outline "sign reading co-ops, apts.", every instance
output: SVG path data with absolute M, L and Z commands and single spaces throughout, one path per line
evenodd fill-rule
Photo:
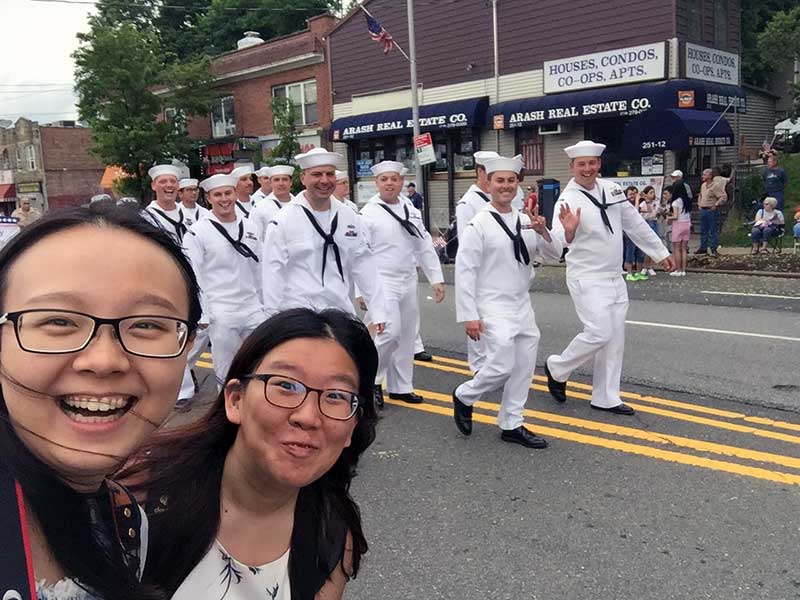
M 687 78 L 704 80 L 732 85 L 739 85 L 739 55 L 728 52 L 687 43 L 685 61 Z
M 414 137 L 414 148 L 420 165 L 424 165 L 434 163 L 436 162 L 436 156 L 434 150 L 431 133 L 424 133 Z
M 650 44 L 601 52 L 545 62 L 543 67 L 544 75 L 544 90 L 545 94 L 616 85 L 659 79 L 665 78 L 665 42 Z

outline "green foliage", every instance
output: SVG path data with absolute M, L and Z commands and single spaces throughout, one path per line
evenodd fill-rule
M 778 44 L 772 51 L 765 55 L 759 50 L 758 43 L 759 34 L 774 15 L 781 11 L 787 11 L 796 5 L 796 0 L 741 0 L 741 33 L 742 77 L 745 82 L 762 87 L 766 86 L 770 77 L 778 67 L 779 59 L 783 53 L 782 44 Z
M 157 33 L 129 21 L 109 22 L 105 16 L 99 14 L 90 19 L 90 32 L 79 35 L 80 45 L 73 55 L 76 65 L 75 76 L 80 118 L 86 120 L 92 129 L 93 151 L 105 164 L 117 164 L 132 176 L 124 185 L 140 199 L 148 193 L 145 183 L 147 169 L 153 164 L 173 158 L 186 159 L 192 150 L 192 143 L 185 132 L 186 119 L 191 116 L 208 114 L 213 96 L 209 90 L 212 79 L 207 61 L 175 62 L 162 48 Z M 165 107 L 176 108 L 176 118 L 170 122 L 159 119 Z M 156 95 L 153 91 L 158 88 L 174 90 L 168 94 Z
M 779 66 L 784 66 L 793 63 L 796 58 L 800 57 L 800 5 L 796 5 L 792 8 L 774 14 L 765 27 L 758 35 L 758 50 L 764 59 L 770 58 Z M 791 84 L 790 88 L 794 98 L 794 109 L 796 115 L 800 115 L 800 84 Z
M 278 164 L 295 164 L 294 158 L 301 150 L 298 140 L 296 121 L 298 117 L 298 111 L 294 104 L 287 98 L 272 98 L 273 132 L 279 136 L 279 142 L 271 151 L 267 162 L 270 166 Z M 298 193 L 302 188 L 298 171 L 296 170 L 293 177 L 292 193 Z

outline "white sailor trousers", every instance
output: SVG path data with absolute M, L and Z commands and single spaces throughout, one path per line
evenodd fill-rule
M 503 391 L 501 405 L 497 421 L 498 426 L 505 431 L 515 429 L 524 424 L 524 410 L 536 364 L 536 358 L 540 336 L 532 307 L 528 304 L 528 308 L 512 313 L 489 315 L 482 318 L 483 328 L 482 338 L 486 353 L 484 362 L 481 368 L 472 379 L 458 386 L 455 392 L 460 401 L 470 406 L 487 394 L 502 387 Z
M 379 359 L 379 365 L 375 383 L 381 384 L 385 381 L 385 390 L 390 393 L 404 394 L 413 392 L 413 371 L 414 349 L 419 313 L 419 307 L 417 293 L 417 277 L 415 272 L 412 277 L 398 278 L 383 277 L 382 281 L 385 297 L 387 320 L 385 332 L 374 337 Z
M 192 398 L 194 395 L 194 381 L 191 375 L 191 371 L 200 356 L 207 346 L 209 337 L 208 328 L 202 330 L 197 328 L 193 345 L 188 355 L 187 363 L 178 398 L 183 400 Z
M 625 341 L 625 321 L 629 304 L 626 284 L 621 275 L 613 278 L 568 280 L 568 287 L 578 316 L 585 328 L 576 336 L 561 354 L 548 357 L 547 364 L 553 377 L 560 381 L 567 381 L 574 370 L 591 360 L 593 360 L 592 405 L 608 409 L 622 403 L 619 393 Z
M 266 318 L 264 311 L 259 307 L 256 311 L 252 311 L 243 315 L 226 313 L 215 313 L 211 315 L 208 331 L 212 347 L 212 355 L 215 375 L 218 389 L 221 389 L 225 381 L 233 359 L 243 342 Z

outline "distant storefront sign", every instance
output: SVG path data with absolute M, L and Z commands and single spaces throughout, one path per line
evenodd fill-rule
M 434 149 L 432 137 L 430 133 L 425 133 L 414 137 L 414 147 L 420 165 L 435 163 L 437 159 Z
M 687 43 L 685 56 L 686 78 L 697 79 L 732 85 L 739 85 L 739 55 L 694 44 Z
M 544 93 L 548 94 L 661 79 L 665 77 L 666 42 L 657 43 L 600 52 L 544 62 Z
M 370 159 L 360 159 L 356 161 L 356 174 L 358 178 L 365 177 L 371 177 L 372 175 L 371 168 L 374 162 Z
M 41 182 L 29 182 L 27 183 L 20 183 L 16 184 L 17 193 L 24 194 L 37 193 L 41 193 Z

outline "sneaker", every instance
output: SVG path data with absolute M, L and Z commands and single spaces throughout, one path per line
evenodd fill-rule
M 635 274 L 634 275 L 636 281 L 646 281 L 650 278 L 645 274 L 640 272 Z
M 656 271 L 653 269 L 651 268 L 647 270 L 647 274 L 652 277 L 655 276 L 656 276 Z
M 625 278 L 627 280 L 625 281 L 633 282 L 638 280 L 638 279 L 635 274 L 631 273 L 628 273 Z
M 684 271 L 682 271 L 678 273 L 680 274 L 678 275 L 682 276 L 686 276 L 686 272 Z
M 681 276 L 681 272 L 679 271 L 671 271 L 673 272 L 669 272 L 669 276 L 676 277 Z

